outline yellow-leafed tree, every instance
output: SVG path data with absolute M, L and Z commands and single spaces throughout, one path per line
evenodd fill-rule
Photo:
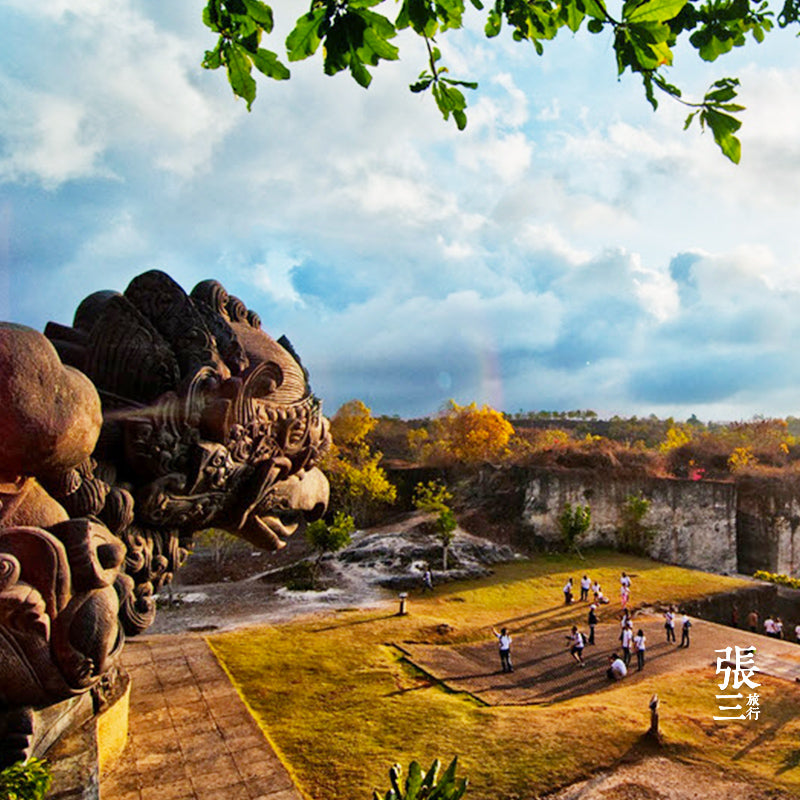
M 479 408 L 474 402 L 466 406 L 459 406 L 454 400 L 450 400 L 445 410 L 433 422 L 430 430 L 424 437 L 420 430 L 410 432 L 410 444 L 417 444 L 419 457 L 422 461 L 476 463 L 501 459 L 507 455 L 509 443 L 514 432 L 513 426 L 502 413 L 485 405 Z
M 331 508 L 352 515 L 358 524 L 365 525 L 371 523 L 376 512 L 383 506 L 394 503 L 396 499 L 396 488 L 389 480 L 385 472 L 379 465 L 382 456 L 381 452 L 372 450 L 367 438 L 377 423 L 368 407 L 361 400 L 351 400 L 340 408 L 331 420 L 332 445 L 321 464 L 331 484 Z

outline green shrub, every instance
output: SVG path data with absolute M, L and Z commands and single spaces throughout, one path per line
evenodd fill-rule
M 649 546 L 655 534 L 655 529 L 644 524 L 643 519 L 651 509 L 651 501 L 645 498 L 642 493 L 628 495 L 620 513 L 621 522 L 617 538 L 619 549 L 623 552 L 627 552 L 639 555 L 646 555 Z
M 19 762 L 3 770 L 0 774 L 0 800 L 42 800 L 50 787 L 52 778 L 46 761 L 31 758 L 24 762 Z
M 414 761 L 409 765 L 408 775 L 402 788 L 400 784 L 401 767 L 396 764 L 390 769 L 389 774 L 392 786 L 383 797 L 375 790 L 373 794 L 373 800 L 458 800 L 465 794 L 468 784 L 468 778 L 456 779 L 455 774 L 458 758 L 454 758 L 441 778 L 437 781 L 437 776 L 440 765 L 439 759 L 435 760 L 427 772 L 423 772 L 418 762 Z
M 577 547 L 579 538 L 589 529 L 591 522 L 591 511 L 588 504 L 584 506 L 578 505 L 574 507 L 568 502 L 567 502 L 558 518 L 558 523 L 564 545 L 569 550 L 575 550 L 575 552 L 579 552 Z

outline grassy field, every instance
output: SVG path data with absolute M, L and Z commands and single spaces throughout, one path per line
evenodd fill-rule
M 648 725 L 647 701 L 656 690 L 662 701 L 662 726 L 667 753 L 718 764 L 735 773 L 800 792 L 800 687 L 773 681 L 760 687 L 763 719 L 742 724 L 712 721 L 716 708 L 713 668 L 650 678 L 637 683 L 621 684 L 613 690 L 555 704 L 489 707 L 464 694 L 446 690 L 417 671 L 392 644 L 405 641 L 466 642 L 491 638 L 490 626 L 506 625 L 515 632 L 543 630 L 585 619 L 585 606 L 564 607 L 561 589 L 567 577 L 589 572 L 615 601 L 603 614 L 620 610 L 616 595 L 620 570 L 633 574 L 633 605 L 680 601 L 741 586 L 737 579 L 691 571 L 613 553 L 591 553 L 582 561 L 564 554 L 500 566 L 490 578 L 438 587 L 433 595 L 410 597 L 410 615 L 394 616 L 396 606 L 372 611 L 344 610 L 324 616 L 304 617 L 282 626 L 247 629 L 211 637 L 209 641 L 232 680 L 306 795 L 317 800 L 370 798 L 372 788 L 388 788 L 387 771 L 390 764 L 459 757 L 459 773 L 470 776 L 470 800 L 528 798 L 569 783 L 613 763 L 634 748 Z

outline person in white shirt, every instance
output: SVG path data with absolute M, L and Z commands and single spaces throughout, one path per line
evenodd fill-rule
M 606 673 L 609 680 L 616 681 L 622 680 L 627 674 L 627 667 L 624 662 L 617 653 L 615 653 L 609 657 L 609 666 Z
M 569 578 L 563 589 L 565 604 L 571 604 L 573 599 L 573 593 L 572 591 L 573 587 L 573 583 L 572 578 Z
M 581 589 L 580 598 L 581 601 L 588 601 L 589 591 L 591 587 L 591 580 L 584 574 L 580 582 L 580 591 Z
M 645 661 L 646 637 L 642 629 L 639 629 L 633 640 L 634 647 L 636 651 L 637 659 L 637 670 L 642 671 Z
M 768 616 L 764 621 L 764 631 L 767 636 L 774 637 L 775 633 L 775 624 L 771 616 Z
M 513 672 L 513 668 L 511 662 L 510 651 L 512 638 L 504 626 L 499 633 L 492 627 L 493 634 L 497 637 L 499 645 L 499 653 L 501 664 L 502 672 L 507 673 Z
M 666 634 L 666 642 L 676 642 L 675 633 L 675 616 L 672 609 L 668 609 L 664 616 L 665 616 L 665 621 L 664 625 Z
M 797 643 L 800 644 L 800 624 L 798 624 L 795 628 L 795 635 Z
M 775 638 L 783 639 L 783 623 L 780 617 L 776 617 L 774 623 Z
M 631 647 L 633 640 L 633 633 L 632 626 L 629 622 L 622 630 L 621 635 L 621 645 L 623 653 L 623 660 L 626 666 L 629 665 L 631 657 Z
M 582 655 L 585 645 L 584 635 L 578 630 L 576 626 L 573 626 L 571 633 L 567 638 L 570 643 L 570 653 L 580 667 L 585 666 Z

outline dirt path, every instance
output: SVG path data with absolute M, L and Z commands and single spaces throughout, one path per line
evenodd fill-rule
M 585 667 L 580 668 L 570 656 L 564 630 L 513 635 L 512 654 L 514 672 L 506 675 L 500 671 L 496 643 L 493 639 L 478 644 L 449 646 L 405 643 L 398 645 L 415 664 L 454 690 L 465 691 L 491 705 L 514 705 L 558 701 L 591 693 L 598 694 L 613 687 L 606 677 L 609 653 L 620 652 L 617 638 L 620 627 L 616 622 L 597 626 L 595 647 L 589 646 L 584 649 Z M 800 679 L 800 647 L 793 643 L 780 641 L 700 620 L 693 620 L 690 648 L 682 648 L 666 642 L 662 619 L 656 617 L 635 616 L 634 630 L 643 629 L 647 638 L 645 668 L 639 673 L 633 656 L 626 681 L 630 682 L 668 672 L 684 671 L 716 664 L 717 649 L 756 646 L 756 664 L 763 674 L 792 681 Z

